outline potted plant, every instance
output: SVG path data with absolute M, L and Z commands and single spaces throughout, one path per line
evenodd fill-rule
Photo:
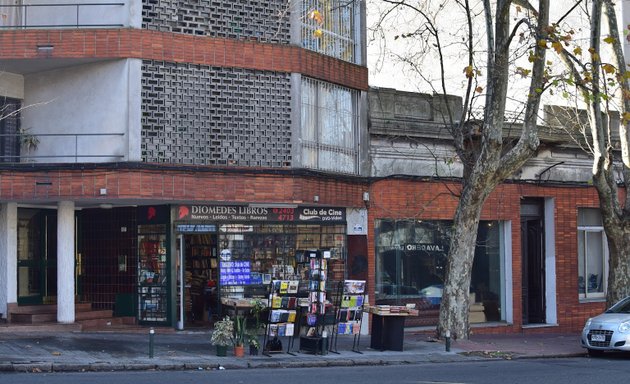
M 259 337 L 261 329 L 264 328 L 264 324 L 261 323 L 261 319 L 263 311 L 268 310 L 263 300 L 256 299 L 251 302 L 252 306 L 250 313 L 252 316 L 254 321 L 254 325 L 250 323 L 247 332 L 249 348 L 249 353 L 253 356 L 258 355 L 258 351 L 260 350 L 260 342 Z
M 249 354 L 252 356 L 257 356 L 260 348 L 260 343 L 257 332 L 254 333 L 249 333 L 248 338 L 249 350 Z
M 252 303 L 252 307 L 249 312 L 253 315 L 255 323 L 254 324 L 254 328 L 257 332 L 261 329 L 262 325 L 260 320 L 261 320 L 262 313 L 263 313 L 267 308 L 263 300 L 259 299 L 256 299 L 251 302 Z
M 234 322 L 227 316 L 223 319 L 218 321 L 214 324 L 214 328 L 211 337 L 211 343 L 216 346 L 216 350 L 217 356 L 226 356 L 227 352 L 227 347 L 234 343 Z
M 241 316 L 236 316 L 234 324 L 234 332 L 235 356 L 240 357 L 244 356 L 245 332 L 245 317 Z

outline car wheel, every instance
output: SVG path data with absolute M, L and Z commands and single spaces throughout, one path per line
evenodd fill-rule
M 587 349 L 589 357 L 601 357 L 604 353 L 604 351 L 602 350 L 594 349 L 589 349 L 591 348 Z

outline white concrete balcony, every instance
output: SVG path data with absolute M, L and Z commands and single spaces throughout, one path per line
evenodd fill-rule
M 141 0 L 123 0 L 117 1 L 95 0 L 0 0 L 0 29 L 36 29 L 59 28 L 93 28 L 140 27 L 141 19 Z
M 6 73 L 0 78 L 0 89 L 3 103 L 10 103 L 12 109 L 4 109 L 4 118 L 0 120 L 0 162 L 59 163 L 86 163 L 139 161 L 141 157 L 140 141 L 141 121 L 141 95 L 140 91 L 141 61 L 136 59 L 121 59 L 91 63 L 21 75 Z

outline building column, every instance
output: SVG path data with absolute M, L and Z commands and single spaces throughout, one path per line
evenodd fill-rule
M 58 307 L 57 312 L 57 321 L 60 323 L 74 323 L 75 319 L 75 278 L 74 274 L 75 270 L 75 229 L 74 202 L 68 201 L 63 201 L 58 203 L 57 221 L 57 303 Z
M 17 305 L 17 203 L 5 203 L 0 205 L 0 311 L 1 317 L 6 319 L 8 315 L 8 308 L 9 304 L 13 304 Z

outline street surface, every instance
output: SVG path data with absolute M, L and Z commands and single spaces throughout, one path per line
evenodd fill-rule
M 626 354 L 608 356 L 601 358 L 561 358 L 475 361 L 456 363 L 431 363 L 412 365 L 304 368 L 177 371 L 88 372 L 70 373 L 0 373 L 0 383 L 13 384 L 73 384 L 77 383 L 104 384 L 148 384 L 167 383 L 190 384 L 273 384 L 298 383 L 381 384 L 385 383 L 410 384 L 472 384 L 476 383 L 491 384 L 517 383 L 554 384 L 588 384 L 604 382 L 617 383 L 627 382 L 629 369 L 630 357 Z

